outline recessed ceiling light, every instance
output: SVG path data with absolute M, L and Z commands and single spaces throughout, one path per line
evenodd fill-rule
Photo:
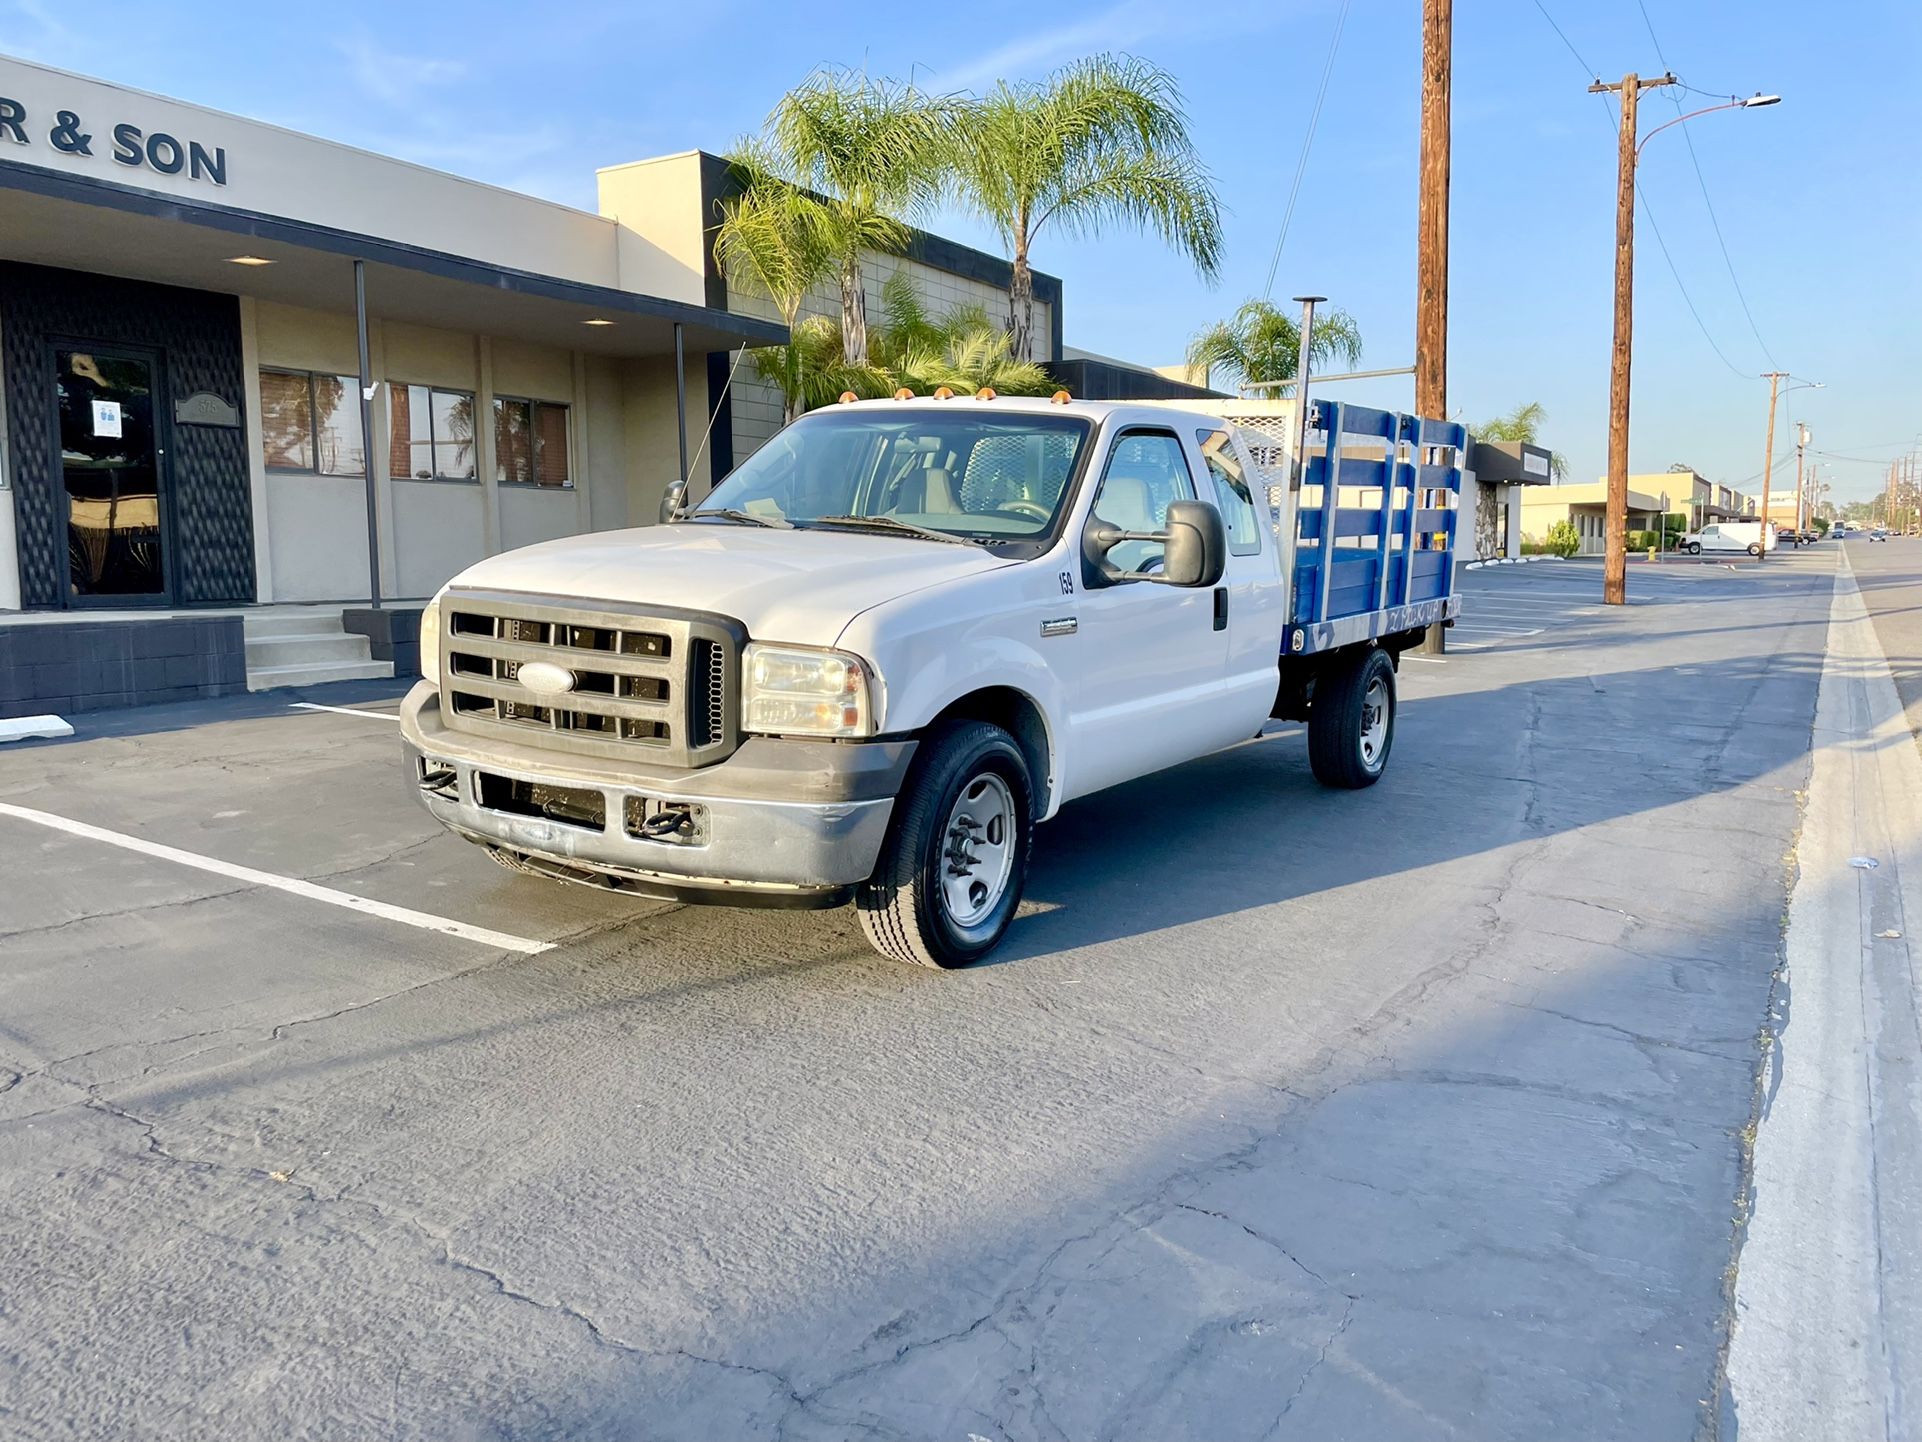
M 600 318 L 592 318 L 584 321 L 583 324 L 591 326 L 610 326 L 616 324 L 611 320 Z
M 247 255 L 230 257 L 230 263 L 246 266 L 263 266 L 276 263 L 270 259 Z

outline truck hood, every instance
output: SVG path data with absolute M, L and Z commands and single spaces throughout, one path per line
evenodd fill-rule
M 571 536 L 494 556 L 465 569 L 451 585 L 578 599 L 711 612 L 739 620 L 755 639 L 832 646 L 851 619 L 876 605 L 924 589 L 1014 564 L 983 549 L 868 533 L 823 530 L 787 531 L 711 522 L 694 522 Z

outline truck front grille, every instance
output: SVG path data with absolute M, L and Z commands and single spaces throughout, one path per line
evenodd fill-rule
M 744 628 L 724 618 L 663 609 L 635 610 L 569 606 L 502 593 L 449 591 L 441 604 L 442 710 L 450 727 L 585 754 L 690 767 L 721 761 L 738 745 L 736 686 Z M 539 662 L 547 676 L 523 678 L 522 671 Z

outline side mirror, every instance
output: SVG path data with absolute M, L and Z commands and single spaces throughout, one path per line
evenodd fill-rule
M 1129 532 L 1091 516 L 1083 535 L 1083 555 L 1088 564 L 1087 576 L 1102 576 L 1102 584 L 1142 581 L 1188 588 L 1206 588 L 1218 584 L 1224 571 L 1227 548 L 1226 528 L 1218 509 L 1210 503 L 1194 500 L 1182 500 L 1169 503 L 1163 532 Z M 1115 546 L 1128 541 L 1159 542 L 1164 548 L 1161 569 L 1156 573 L 1118 574 L 1108 566 L 1107 555 Z
M 678 519 L 687 497 L 687 484 L 685 480 L 677 480 L 669 484 L 661 499 L 658 519 L 662 524 Z
M 1168 506 L 1165 559 L 1161 575 L 1154 578 L 1168 585 L 1201 588 L 1213 587 L 1220 581 L 1225 569 L 1227 542 L 1225 525 L 1217 506 L 1199 500 L 1179 500 Z

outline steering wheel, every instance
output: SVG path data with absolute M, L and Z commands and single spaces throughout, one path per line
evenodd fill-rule
M 1032 501 L 1018 499 L 1005 502 L 995 506 L 998 512 L 1013 513 L 1027 516 L 1046 523 L 1053 515 L 1050 509 Z

